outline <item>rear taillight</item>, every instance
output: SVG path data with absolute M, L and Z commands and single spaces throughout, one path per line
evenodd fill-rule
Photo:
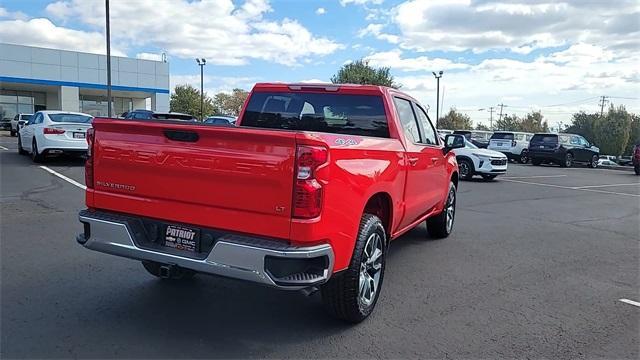
M 50 128 L 44 128 L 43 130 L 44 134 L 64 134 L 65 132 L 65 130 L 64 129 Z
M 296 154 L 295 179 L 296 183 L 295 185 L 292 212 L 292 217 L 307 219 L 314 218 L 320 215 L 322 206 L 323 189 L 321 184 L 316 178 L 316 172 L 318 168 L 327 162 L 328 156 L 328 151 L 325 147 L 303 145 L 297 147 Z
M 85 163 L 85 185 L 89 188 L 94 188 L 94 181 L 93 160 L 93 156 L 94 134 L 94 128 L 88 128 L 86 134 L 86 138 L 88 147 L 87 150 L 87 159 Z

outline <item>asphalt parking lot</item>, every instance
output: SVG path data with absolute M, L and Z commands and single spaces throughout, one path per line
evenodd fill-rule
M 202 276 L 178 284 L 154 279 L 135 261 L 89 251 L 74 242 L 81 228 L 76 216 L 84 201 L 81 188 L 48 172 L 16 152 L 16 139 L 0 131 L 1 228 L 0 233 L 1 273 L 1 358 L 91 357 L 96 358 L 302 358 L 561 358 L 639 358 L 640 307 L 619 300 L 624 299 L 640 302 L 640 179 L 631 172 L 600 169 L 544 167 L 510 164 L 508 175 L 493 182 L 475 181 L 460 183 L 456 228 L 450 239 L 429 241 L 422 226 L 391 244 L 383 289 L 375 313 L 361 325 L 351 327 L 327 317 L 320 306 L 319 296 L 285 292 L 226 279 Z M 45 164 L 48 168 L 83 184 L 83 160 L 61 159 Z

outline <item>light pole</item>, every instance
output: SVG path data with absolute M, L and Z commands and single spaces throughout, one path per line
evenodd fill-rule
M 197 63 L 200 67 L 201 77 L 201 110 L 200 108 L 201 121 L 204 121 L 203 108 L 204 95 L 203 90 L 203 68 L 206 64 L 206 59 L 202 58 L 201 59 L 197 58 L 196 59 Z
M 106 22 L 106 44 L 107 48 L 106 52 L 107 60 L 107 92 L 108 114 L 108 118 L 112 117 L 112 113 L 111 102 L 112 98 L 111 89 L 111 67 L 110 44 L 110 25 L 109 4 L 109 0 L 105 0 Z
M 437 90 L 436 117 L 436 123 L 438 123 L 439 119 L 440 97 L 439 99 L 439 86 L 440 78 L 442 77 L 443 73 L 443 71 L 439 71 L 437 75 L 436 72 L 432 72 L 437 81 Z

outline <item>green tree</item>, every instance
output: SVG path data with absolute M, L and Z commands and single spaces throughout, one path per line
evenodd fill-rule
M 640 116 L 635 114 L 631 114 L 630 135 L 628 143 L 623 155 L 632 155 L 633 148 L 636 144 L 640 144 Z
M 400 84 L 395 83 L 394 78 L 390 73 L 390 67 L 375 68 L 369 65 L 369 61 L 365 60 L 356 60 L 358 61 L 343 65 L 335 75 L 331 77 L 331 82 L 335 84 L 349 84 L 377 85 L 386 86 L 394 88 L 401 88 Z
M 178 112 L 192 115 L 199 118 L 200 116 L 201 102 L 200 91 L 188 84 L 177 85 L 170 97 L 170 112 Z M 203 104 L 204 118 L 219 112 L 215 107 L 211 98 L 205 93 Z
M 600 153 L 609 155 L 620 156 L 625 150 L 630 137 L 631 127 L 631 114 L 628 113 L 624 106 L 615 107 L 611 105 L 606 114 L 596 123 L 594 140 L 600 149 Z
M 520 131 L 521 125 L 521 119 L 514 114 L 510 115 L 505 115 L 500 119 L 496 121 L 495 126 L 495 130 L 510 131 Z
M 543 120 L 543 117 L 540 111 L 534 111 L 527 114 L 519 123 L 519 131 L 532 133 L 543 132 L 548 132 L 549 130 L 548 122 L 545 120 Z
M 473 129 L 473 125 L 471 120 L 469 116 L 458 111 L 454 108 L 450 108 L 449 112 L 445 116 L 438 119 L 437 124 L 437 129 L 463 130 L 468 130 Z
M 483 124 L 479 123 L 478 123 L 475 128 L 477 130 L 486 131 L 490 131 L 490 128 L 487 126 Z
M 595 137 L 596 128 L 596 124 L 599 122 L 600 118 L 599 114 L 588 114 L 583 111 L 573 114 L 572 121 L 571 125 L 567 127 L 564 131 L 567 133 L 577 134 L 584 137 L 590 141 L 594 141 Z
M 222 113 L 226 115 L 230 115 L 237 116 L 241 110 L 244 103 L 247 98 L 249 93 L 243 89 L 235 88 L 231 94 L 221 92 L 215 95 L 213 102 L 217 109 Z

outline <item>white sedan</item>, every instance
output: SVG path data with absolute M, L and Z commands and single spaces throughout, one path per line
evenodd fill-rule
M 486 180 L 491 180 L 500 175 L 506 173 L 508 160 L 506 155 L 501 152 L 479 148 L 470 142 L 465 137 L 465 147 L 452 150 L 456 156 L 459 168 L 460 176 L 463 180 L 469 180 L 475 175 L 480 175 Z
M 94 118 L 90 115 L 76 112 L 56 111 L 39 111 L 31 117 L 27 123 L 19 130 L 18 143 L 18 151 L 21 155 L 30 153 L 34 162 L 41 162 L 48 156 L 66 154 L 86 154 L 88 147 L 86 140 L 86 135 L 87 129 L 91 127 L 91 123 Z

